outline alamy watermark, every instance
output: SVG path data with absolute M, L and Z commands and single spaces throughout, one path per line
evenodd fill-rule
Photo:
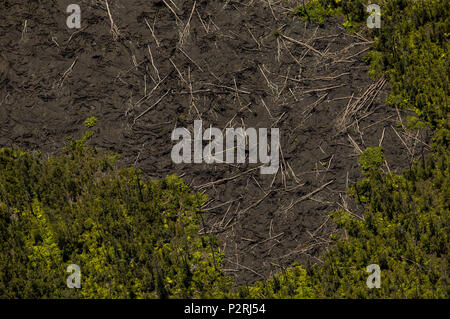
M 68 288 L 81 288 L 81 270 L 79 265 L 75 264 L 70 264 L 67 268 L 67 272 L 71 274 L 67 277 L 67 279 L 66 283 Z
M 79 5 L 77 4 L 71 4 L 67 6 L 66 12 L 71 14 L 67 17 L 66 23 L 67 27 L 71 29 L 75 28 L 80 30 L 81 26 L 81 10 Z
M 367 18 L 367 24 L 368 28 L 372 29 L 375 28 L 380 28 L 381 26 L 381 10 L 379 5 L 375 4 L 371 4 L 367 6 L 367 12 L 372 14 Z
M 185 128 L 175 128 L 171 135 L 172 141 L 179 141 L 173 148 L 171 154 L 172 161 L 177 164 L 184 163 L 245 163 L 248 154 L 248 163 L 256 163 L 269 164 L 260 168 L 261 174 L 275 174 L 279 168 L 280 137 L 278 128 L 270 128 L 270 147 L 268 144 L 268 128 L 259 128 L 258 131 L 254 128 L 225 128 L 225 144 L 223 134 L 221 130 L 213 127 L 209 127 L 202 133 L 202 120 L 195 120 L 194 124 L 193 139 L 191 132 Z M 209 141 L 209 142 L 203 149 L 203 141 Z M 192 146 L 193 148 L 193 157 L 192 154 Z
M 371 264 L 367 266 L 366 271 L 370 274 L 367 279 L 366 283 L 368 288 L 371 289 L 376 288 L 380 288 L 381 286 L 381 271 L 379 265 L 375 264 Z

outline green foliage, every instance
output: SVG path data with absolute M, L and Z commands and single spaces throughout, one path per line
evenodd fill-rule
M 294 15 L 299 16 L 302 20 L 314 22 L 322 26 L 326 21 L 328 17 L 336 15 L 339 11 L 328 4 L 326 4 L 326 1 L 320 0 L 310 0 L 312 1 L 305 2 L 301 5 L 294 9 Z
M 449 17 L 450 7 L 450 1 L 422 0 L 395 0 L 389 1 L 375 0 L 369 2 L 380 5 L 382 16 L 381 28 L 369 31 L 375 38 L 374 49 L 363 59 L 371 65 L 370 75 L 374 77 L 385 75 L 390 80 L 391 90 L 387 102 L 394 107 L 413 109 L 421 121 L 436 130 L 435 141 L 439 147 L 447 148 L 450 134 L 449 129 L 448 101 L 449 97 L 449 47 L 450 21 Z M 365 0 L 350 0 L 346 1 L 324 0 L 325 5 L 335 8 L 340 8 L 350 22 L 364 23 L 368 15 L 365 11 L 367 4 Z
M 84 123 L 87 128 L 91 128 L 95 126 L 98 122 L 98 119 L 93 116 L 91 117 L 87 119 L 86 119 Z
M 368 4 L 377 2 L 378 1 L 356 0 L 320 0 L 322 5 L 332 9 L 337 10 L 346 16 L 347 21 L 352 21 L 359 22 L 363 21 L 366 16 L 365 8 Z
M 363 57 L 363 61 L 367 63 L 370 67 L 369 74 L 372 78 L 378 78 L 382 76 L 383 74 L 383 63 L 384 56 L 382 52 L 376 51 L 372 51 L 367 54 L 367 55 Z
M 448 106 L 447 102 L 449 95 L 448 85 L 449 67 L 448 55 L 449 47 L 448 38 L 445 34 L 450 28 L 449 17 L 450 3 L 446 1 L 434 1 L 428 0 L 409 3 L 402 11 L 392 11 L 393 19 L 388 21 L 383 28 L 383 32 L 376 42 L 376 51 L 382 52 L 385 57 L 381 66 L 386 72 L 392 86 L 392 91 L 387 101 L 392 105 L 401 108 L 412 108 L 421 119 L 429 124 L 437 133 L 435 140 L 444 146 L 448 146 L 449 129 Z
M 78 140 L 67 146 L 63 155 L 46 160 L 15 149 L 0 149 L 0 297 L 7 298 L 209 298 L 222 296 L 229 288 L 231 282 L 221 271 L 222 256 L 213 237 L 199 236 L 200 224 L 200 208 L 206 199 L 204 195 L 191 192 L 181 179 L 175 176 L 152 182 L 143 180 L 139 171 L 131 168 L 123 169 L 115 168 L 116 155 L 103 152 L 99 153 Z M 66 285 L 66 267 L 72 263 L 81 266 L 82 289 L 69 289 Z
M 408 116 L 407 119 L 407 128 L 413 130 L 424 129 L 428 127 L 427 123 L 420 119 L 416 116 Z
M 372 170 L 378 171 L 381 166 L 382 165 L 383 165 L 385 160 L 382 151 L 381 147 L 369 147 L 362 153 L 360 157 L 359 162 L 363 169 L 363 172 L 368 173 L 366 172 L 374 171 Z
M 251 286 L 243 286 L 238 288 L 237 292 L 232 295 L 233 298 L 258 299 L 297 299 L 314 298 L 314 291 L 309 278 L 308 278 L 306 270 L 299 266 L 294 264 L 292 268 L 286 269 L 280 273 L 273 276 L 266 281 L 261 281 L 257 282 Z
M 348 212 L 340 210 L 331 215 L 340 228 L 346 231 L 346 238 L 338 241 L 336 246 L 323 256 L 324 263 L 311 269 L 311 277 L 313 278 L 318 296 L 324 297 L 347 298 L 447 298 L 449 286 L 448 280 L 449 212 L 448 190 L 450 186 L 448 158 L 433 156 L 426 161 L 419 163 L 402 175 L 373 175 L 357 183 L 351 191 L 356 200 L 366 206 L 363 220 L 357 219 Z M 368 289 L 366 285 L 367 274 L 365 270 L 368 264 L 378 264 L 381 268 L 381 289 Z

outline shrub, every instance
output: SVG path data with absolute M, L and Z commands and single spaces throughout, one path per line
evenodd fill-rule
M 173 176 L 152 182 L 142 179 L 140 172 L 132 168 L 115 169 L 116 154 L 98 152 L 78 140 L 66 147 L 63 155 L 46 160 L 16 149 L 0 149 L 0 297 L 5 298 L 170 298 L 221 297 L 229 288 L 231 281 L 221 272 L 222 254 L 218 252 L 216 240 L 211 237 L 199 235 L 200 226 L 200 208 L 206 199 L 204 195 L 191 192 L 179 177 Z M 66 285 L 66 267 L 70 264 L 78 264 L 81 269 L 82 289 L 69 289 Z

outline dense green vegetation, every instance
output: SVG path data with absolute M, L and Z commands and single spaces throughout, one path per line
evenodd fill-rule
M 427 126 L 435 132 L 432 152 L 401 175 L 383 173 L 384 157 L 380 147 L 367 148 L 359 159 L 364 178 L 349 189 L 349 194 L 366 208 L 364 217 L 360 219 L 345 211 L 331 212 L 332 218 L 342 230 L 342 238 L 337 239 L 335 246 L 322 256 L 323 263 L 305 268 L 295 265 L 264 281 L 251 286 L 232 288 L 233 282 L 221 272 L 222 255 L 214 238 L 198 235 L 202 225 L 201 206 L 205 201 L 204 195 L 192 192 L 178 177 L 171 176 L 159 181 L 144 181 L 139 171 L 132 168 L 118 169 L 115 165 L 117 155 L 95 150 L 85 145 L 93 133 L 89 131 L 80 139 L 69 143 L 62 155 L 45 160 L 38 154 L 29 154 L 16 149 L 0 149 L 0 298 L 36 297 L 79 298 L 208 298 L 227 297 L 250 298 L 448 298 L 449 290 L 448 274 L 449 254 L 449 160 L 448 71 L 449 2 L 432 0 L 371 1 L 380 4 L 382 11 L 382 28 L 369 31 L 375 40 L 374 48 L 366 58 L 373 77 L 386 76 L 392 88 L 387 102 L 393 107 L 414 109 L 418 116 L 407 121 L 411 129 Z M 314 22 L 323 23 L 326 16 L 340 12 L 354 25 L 364 25 L 366 0 L 317 0 L 297 10 L 297 14 Z M 77 264 L 81 266 L 82 289 L 68 289 L 65 284 L 67 276 L 66 269 L 69 264 Z M 377 263 L 381 269 L 381 289 L 368 289 L 366 266 Z M 96 119 L 90 117 L 85 124 L 89 129 L 95 125 Z
M 70 143 L 63 155 L 46 160 L 15 149 L 0 149 L 0 298 L 159 298 L 174 297 L 193 298 L 220 297 L 231 283 L 220 271 L 222 256 L 217 252 L 215 239 L 198 235 L 201 223 L 200 207 L 205 201 L 205 196 L 192 192 L 177 176 L 170 176 L 160 181 L 152 182 L 142 180 L 140 172 L 132 168 L 117 169 L 114 164 L 118 156 L 106 153 L 98 153 L 84 144 L 92 134 L 89 130 L 82 139 Z M 78 264 L 81 268 L 82 289 L 69 289 L 66 285 L 66 269 L 69 264 Z M 96 122 L 91 119 L 85 125 L 90 126 Z
M 293 15 L 299 16 L 302 20 L 307 21 L 314 22 L 320 25 L 324 24 L 328 17 L 336 15 L 342 12 L 339 7 L 335 7 L 328 5 L 323 1 L 319 0 L 310 0 L 312 1 L 305 2 L 301 5 L 294 9 Z

